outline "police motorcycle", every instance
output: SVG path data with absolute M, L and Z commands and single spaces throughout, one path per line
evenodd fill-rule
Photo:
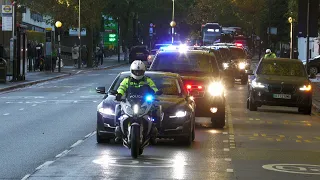
M 115 132 L 116 139 L 121 138 L 124 146 L 131 150 L 131 157 L 136 158 L 142 154 L 145 147 L 148 146 L 151 140 L 156 141 L 156 137 L 158 132 L 155 122 L 156 118 L 158 123 L 160 119 L 161 111 L 161 106 L 154 105 L 156 104 L 154 103 L 160 100 L 155 99 L 155 95 L 161 95 L 163 91 L 158 91 L 157 93 L 153 93 L 153 90 L 148 86 L 145 85 L 139 88 L 129 87 L 127 91 L 127 97 L 121 99 L 120 103 L 115 106 L 116 122 L 119 121 L 119 126 L 116 127 Z

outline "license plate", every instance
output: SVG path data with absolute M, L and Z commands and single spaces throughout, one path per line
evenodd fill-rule
M 291 95 L 289 94 L 273 94 L 273 98 L 282 99 L 291 99 Z

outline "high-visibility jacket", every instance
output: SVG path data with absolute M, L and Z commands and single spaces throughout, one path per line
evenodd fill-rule
M 265 54 L 264 58 L 277 58 L 277 56 L 273 53 L 269 53 L 271 54 Z
M 155 84 L 152 79 L 146 76 L 140 80 L 135 80 L 131 77 L 128 77 L 124 78 L 120 84 L 119 88 L 117 90 L 118 93 L 122 95 L 125 95 L 129 86 L 129 80 L 130 82 L 130 86 L 132 86 L 138 88 L 144 86 L 142 85 L 147 85 L 156 93 L 158 90 Z

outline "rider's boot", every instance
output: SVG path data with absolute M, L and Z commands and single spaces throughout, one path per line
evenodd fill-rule
M 115 136 L 115 142 L 121 142 L 122 138 L 122 132 L 120 126 L 117 126 L 115 129 L 115 134 L 116 138 Z

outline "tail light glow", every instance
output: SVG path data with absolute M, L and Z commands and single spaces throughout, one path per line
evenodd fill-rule
M 237 48 L 238 47 L 242 47 L 242 44 L 240 43 L 236 43 Z
M 185 86 L 188 88 L 186 89 L 191 89 L 193 87 L 190 85 Z
M 202 86 L 198 86 L 198 89 L 202 89 Z

